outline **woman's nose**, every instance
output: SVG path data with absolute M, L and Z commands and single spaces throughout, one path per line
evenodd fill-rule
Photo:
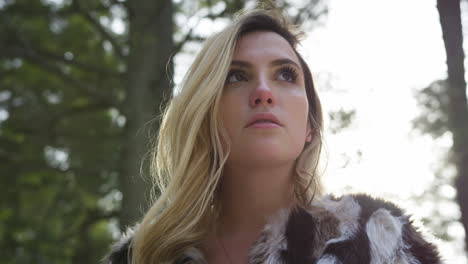
M 253 90 L 249 99 L 251 107 L 255 107 L 261 105 L 268 105 L 273 106 L 275 102 L 271 89 L 266 81 L 259 81 L 254 90 Z

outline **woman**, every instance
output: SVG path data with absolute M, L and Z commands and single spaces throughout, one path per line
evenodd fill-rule
M 173 98 L 165 112 L 152 165 L 154 175 L 158 176 L 161 195 L 147 213 L 139 226 L 115 245 L 108 259 L 108 263 L 296 263 L 441 263 L 436 248 L 424 240 L 401 210 L 393 204 L 363 195 L 350 195 L 337 198 L 321 195 L 317 169 L 322 143 L 322 111 L 309 68 L 296 49 L 298 38 L 282 18 L 270 11 L 254 10 L 240 15 L 224 30 L 207 39 L 186 76 L 180 93 Z

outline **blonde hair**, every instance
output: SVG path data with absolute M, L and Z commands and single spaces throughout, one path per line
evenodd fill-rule
M 161 195 L 145 215 L 132 241 L 132 264 L 161 263 L 172 263 L 189 247 L 198 246 L 211 225 L 215 222 L 220 210 L 219 199 L 215 199 L 218 183 L 221 177 L 224 164 L 229 154 L 224 152 L 222 148 L 223 129 L 219 121 L 218 107 L 237 41 L 241 35 L 254 31 L 273 31 L 284 37 L 295 51 L 297 36 L 290 31 L 285 20 L 272 11 L 260 10 L 253 10 L 238 15 L 231 24 L 222 31 L 207 39 L 184 79 L 180 93 L 173 98 L 164 112 L 157 143 L 152 156 L 151 171 L 157 181 Z M 313 134 L 313 141 L 306 144 L 295 165 L 296 195 L 301 206 L 307 206 L 315 194 L 319 194 L 321 190 L 318 180 L 317 167 L 321 149 L 322 112 L 319 100 L 314 88 L 309 69 L 300 55 L 296 52 L 304 70 L 304 75 L 308 75 L 305 81 L 309 106 L 309 119 Z

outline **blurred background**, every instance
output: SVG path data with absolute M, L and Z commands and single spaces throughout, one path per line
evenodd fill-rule
M 156 134 L 160 109 L 177 89 L 187 69 L 204 39 L 225 26 L 240 9 L 254 7 L 257 0 L 192 0 L 0 0 L 0 247 L 1 263 L 98 263 L 124 228 L 134 224 L 148 207 L 151 184 L 148 173 L 148 151 Z M 436 237 L 447 263 L 467 264 L 468 196 L 468 111 L 465 76 L 463 39 L 467 34 L 462 25 L 468 25 L 468 0 L 435 0 L 277 0 L 273 2 L 307 33 L 300 48 L 312 70 L 326 114 L 324 165 L 323 180 L 328 191 L 334 193 L 365 192 L 397 202 L 414 215 L 414 220 L 429 228 Z

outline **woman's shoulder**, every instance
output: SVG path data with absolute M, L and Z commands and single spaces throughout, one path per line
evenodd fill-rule
M 432 239 L 428 233 L 415 225 L 410 215 L 401 207 L 390 201 L 365 194 L 349 194 L 338 197 L 329 194 L 317 200 L 312 204 L 332 214 L 337 220 L 337 236 L 327 241 L 326 246 L 322 255 L 328 258 L 335 258 L 345 264 L 347 259 L 360 259 L 364 263 L 421 263 L 425 264 L 442 263 L 437 247 L 432 243 Z M 350 254 L 351 249 L 356 253 Z
M 397 205 L 391 202 L 364 194 L 349 194 L 338 197 L 331 195 L 327 195 L 315 200 L 310 208 L 284 211 L 271 219 L 251 253 L 251 263 L 318 263 L 322 264 L 337 263 L 409 263 L 432 264 L 442 263 L 436 246 L 430 242 L 412 222 L 409 215 Z M 268 262 L 275 258 L 278 262 Z
M 410 215 L 394 203 L 364 194 L 349 194 L 341 196 L 327 195 L 315 200 L 309 209 L 284 210 L 269 220 L 260 237 L 251 249 L 249 263 L 318 263 L 322 264 L 341 263 L 403 263 L 436 264 L 443 263 L 436 247 L 412 221 Z M 134 229 L 130 229 L 113 246 L 104 263 L 109 264 L 127 264 L 131 254 L 131 239 L 133 235 Z M 181 263 L 205 263 L 201 253 L 196 248 L 190 248 L 183 256 Z

